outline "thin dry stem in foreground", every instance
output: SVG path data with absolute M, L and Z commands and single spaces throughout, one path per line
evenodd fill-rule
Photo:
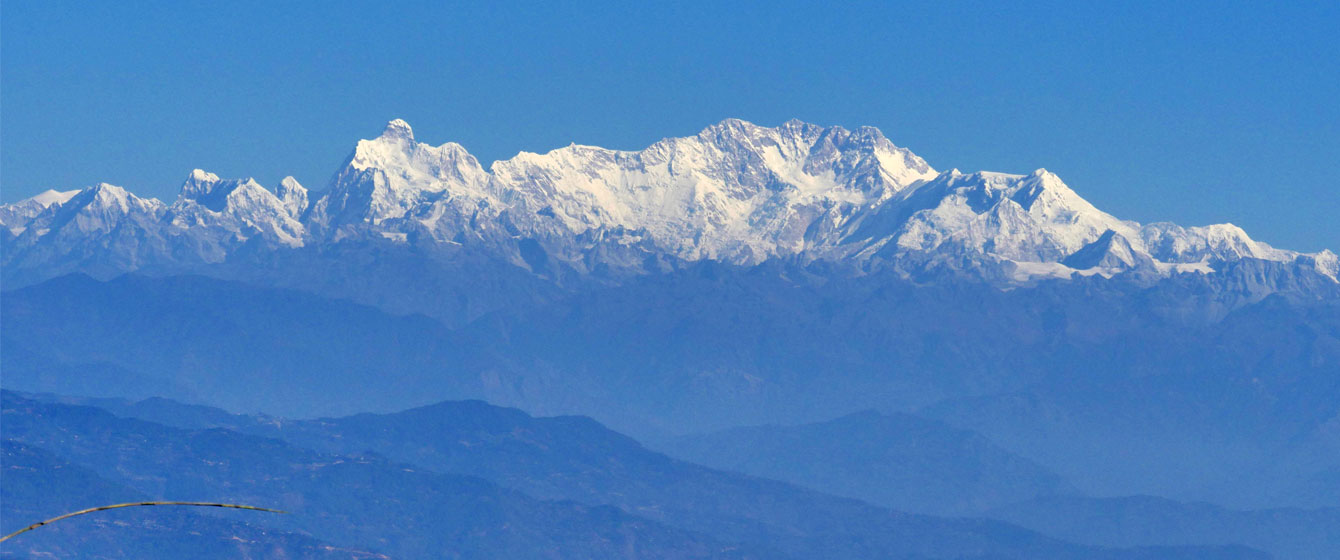
M 240 509 L 260 511 L 284 514 L 289 512 L 254 506 L 235 504 L 199 502 L 167 501 L 151 501 L 145 502 L 124 503 L 91 508 L 70 513 L 36 523 L 0 538 L 0 543 L 22 533 L 54 522 L 84 514 L 119 508 L 145 506 L 183 506 L 214 507 Z

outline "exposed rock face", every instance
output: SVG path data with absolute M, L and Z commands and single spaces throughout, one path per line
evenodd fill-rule
M 459 144 L 428 145 L 417 142 L 407 122 L 393 120 L 378 138 L 360 141 L 327 190 L 314 196 L 290 177 L 272 193 L 250 179 L 224 180 L 201 170 L 192 171 L 171 206 L 103 183 L 77 192 L 49 193 L 0 208 L 5 234 L 4 272 L 7 279 L 27 283 L 74 270 L 106 274 L 144 269 L 176 270 L 227 261 L 237 255 L 349 244 L 399 244 L 451 252 L 464 247 L 543 275 L 562 269 L 580 275 L 598 271 L 634 274 L 657 271 L 666 262 L 716 261 L 751 266 L 774 258 L 835 262 L 857 270 L 890 265 L 913 277 L 948 270 L 1009 285 L 1092 273 L 1108 276 L 1135 271 L 1152 278 L 1185 272 L 1210 273 L 1243 259 L 1271 261 L 1336 281 L 1336 258 L 1329 252 L 1304 255 L 1253 241 L 1237 226 L 1184 227 L 1166 223 L 1143 225 L 1111 216 L 1088 203 L 1052 173 L 1040 169 L 1030 174 L 936 172 L 923 160 L 867 126 L 853 131 L 791 121 L 771 129 L 731 118 L 690 137 L 666 139 L 636 153 L 573 145 L 543 154 L 523 153 L 485 168 Z

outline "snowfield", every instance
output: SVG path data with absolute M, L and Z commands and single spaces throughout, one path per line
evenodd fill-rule
M 666 139 L 638 152 L 574 145 L 541 154 L 523 153 L 485 168 L 464 147 L 454 143 L 432 146 L 417 142 L 408 123 L 396 119 L 377 138 L 360 141 L 325 191 L 312 194 L 289 176 L 272 192 L 251 179 L 223 179 L 198 169 L 190 173 L 172 204 L 136 196 L 117 186 L 100 184 L 77 191 L 51 191 L 0 208 L 7 276 L 22 270 L 35 277 L 90 268 L 128 272 L 147 266 L 166 268 L 224 262 L 237 251 L 278 251 L 351 242 L 385 242 L 430 247 L 477 247 L 528 268 L 539 254 L 583 274 L 599 267 L 633 273 L 647 272 L 648 257 L 687 262 L 708 260 L 748 266 L 776 258 L 840 262 L 864 269 L 889 265 L 908 271 L 947 267 L 1014 284 L 1042 279 L 1132 273 L 1156 277 L 1185 273 L 1211 273 L 1223 264 L 1248 259 L 1298 264 L 1336 282 L 1337 257 L 1329 251 L 1307 254 L 1271 248 L 1230 223 L 1188 228 L 1168 223 L 1141 224 L 1109 215 L 1083 199 L 1057 176 L 1043 169 L 1027 174 L 941 172 L 872 128 L 823 127 L 793 120 L 772 129 L 731 118 L 690 137 Z

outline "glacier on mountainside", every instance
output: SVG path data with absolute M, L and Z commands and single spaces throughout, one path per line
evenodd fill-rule
M 1003 270 L 1005 274 L 977 274 L 1015 284 L 1046 278 L 1134 273 L 1156 278 L 1179 273 L 1208 273 L 1246 258 L 1295 265 L 1337 282 L 1335 253 L 1306 254 L 1269 247 L 1229 223 L 1189 228 L 1167 223 L 1142 224 L 1108 215 L 1082 198 L 1057 176 L 1043 169 L 1026 174 L 938 172 L 914 153 L 893 144 L 876 128 L 823 127 L 794 120 L 770 128 L 730 118 L 690 137 L 664 139 L 641 151 L 620 151 L 576 144 L 541 154 L 524 152 L 486 168 L 459 143 L 433 146 L 416 141 L 411 126 L 397 118 L 377 138 L 359 141 L 324 192 L 310 193 L 289 176 L 272 192 L 251 179 L 225 179 L 194 169 L 171 204 L 140 197 L 105 183 L 77 191 L 47 193 L 0 207 L 6 278 L 33 281 L 72 271 L 108 274 L 146 269 L 171 270 L 223 262 L 237 255 L 337 246 L 342 243 L 387 243 L 448 250 L 470 246 L 526 269 L 551 261 L 581 274 L 599 269 L 638 274 L 656 270 L 652 262 L 714 261 L 750 266 L 772 259 L 842 262 L 859 270 L 891 265 L 910 274 L 926 269 Z

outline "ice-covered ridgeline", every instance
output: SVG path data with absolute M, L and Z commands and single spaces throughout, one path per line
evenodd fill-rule
M 6 228 L 11 235 L 18 235 L 26 229 L 26 224 L 43 211 L 52 206 L 63 204 L 81 192 L 79 190 L 63 191 L 48 190 L 33 197 L 12 204 L 0 205 L 0 224 Z
M 306 236 L 304 225 L 296 219 L 306 204 L 306 190 L 290 178 L 284 180 L 278 196 L 251 180 L 222 180 L 214 175 L 197 169 L 188 176 L 177 199 L 170 205 L 153 198 L 141 198 L 117 186 L 103 183 L 73 192 L 40 195 L 50 202 L 36 210 L 32 199 L 0 207 L 0 235 L 4 235 L 4 266 L 6 279 L 38 280 L 72 272 L 81 272 L 104 276 L 149 268 L 169 270 L 221 262 L 242 249 L 265 251 L 302 247 Z
M 1115 218 L 1085 201 L 1053 174 L 1041 169 L 1030 174 L 936 172 L 923 159 L 891 143 L 875 128 L 822 127 L 793 120 L 771 129 L 731 118 L 690 137 L 665 139 L 639 152 L 573 145 L 543 154 L 523 153 L 485 168 L 458 143 L 433 146 L 417 142 L 408 123 L 395 119 L 378 138 L 360 141 L 325 192 L 313 197 L 290 177 L 273 193 L 250 179 L 226 181 L 198 169 L 190 174 L 173 204 L 139 198 L 111 185 L 43 195 L 0 207 L 7 273 L 18 267 L 65 272 L 92 265 L 130 270 L 140 267 L 221 262 L 237 251 L 277 251 L 356 240 L 438 247 L 474 246 L 527 267 L 540 255 L 584 272 L 602 266 L 637 271 L 649 258 L 753 264 L 777 257 L 862 263 L 883 262 L 929 266 L 950 260 L 1005 268 L 1013 280 L 1093 274 L 1207 272 L 1225 263 L 1248 259 L 1300 264 L 1335 281 L 1338 261 L 1334 253 L 1300 254 L 1253 241 L 1239 228 L 1228 224 L 1186 228 L 1167 223 L 1141 224 Z
M 853 131 L 789 122 L 778 128 L 764 128 L 731 119 L 689 138 L 667 139 L 637 153 L 574 145 L 544 154 L 524 153 L 486 169 L 454 142 L 435 147 L 415 142 L 407 124 L 394 120 L 380 138 L 360 142 L 326 194 L 315 202 L 308 216 L 308 228 L 330 240 L 372 232 L 394 239 L 410 235 L 443 243 L 507 243 L 510 238 L 532 238 L 564 260 L 580 261 L 592 244 L 634 245 L 685 260 L 711 259 L 749 263 L 839 243 L 837 226 L 915 182 L 935 176 L 928 164 L 869 128 Z

